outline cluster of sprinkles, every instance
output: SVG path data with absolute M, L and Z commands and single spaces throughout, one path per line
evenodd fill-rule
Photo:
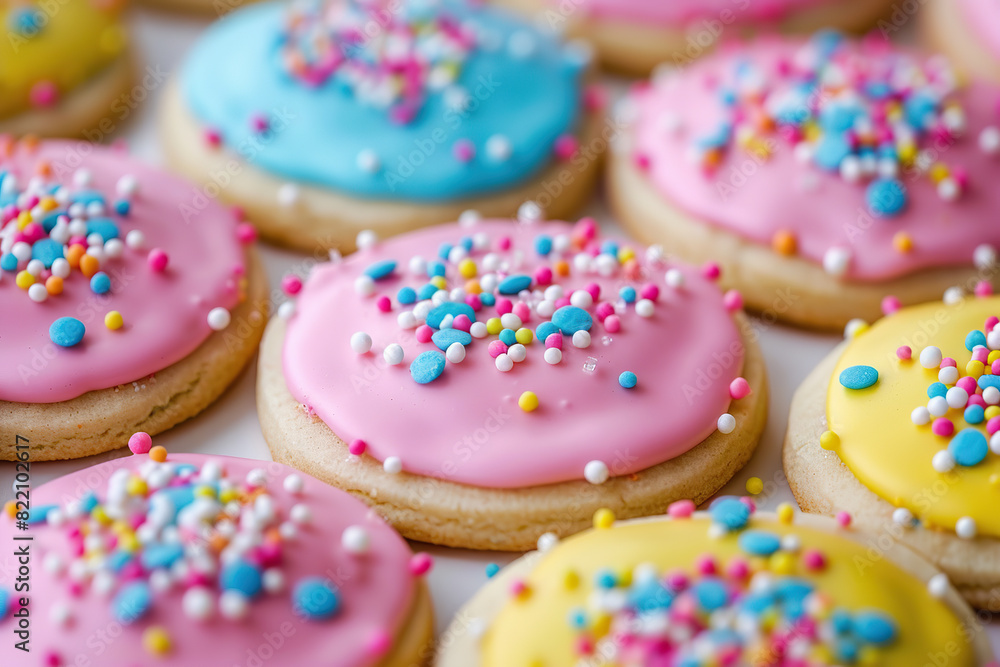
M 119 468 L 107 479 L 105 488 L 64 503 L 33 507 L 28 513 L 27 524 L 63 532 L 70 549 L 48 551 L 42 563 L 46 575 L 64 583 L 65 594 L 61 599 L 47 600 L 49 617 L 59 627 L 73 624 L 79 611 L 73 601 L 93 596 L 106 601 L 111 618 L 125 626 L 141 626 L 171 593 L 182 592 L 180 613 L 192 623 L 206 623 L 216 618 L 235 623 L 253 616 L 255 601 L 276 596 L 287 597 L 290 610 L 309 623 L 334 622 L 343 612 L 342 592 L 336 584 L 320 573 L 290 581 L 285 566 L 298 535 L 310 530 L 315 508 L 310 505 L 304 477 L 291 471 L 280 480 L 269 479 L 265 469 L 253 468 L 243 478 L 231 475 L 221 460 L 208 458 L 202 463 L 172 462 L 163 446 L 154 446 L 148 433 L 135 433 L 127 443 L 133 454 L 148 459 L 135 469 Z M 147 625 L 140 636 L 144 649 L 152 656 L 168 655 L 186 638 L 172 635 L 163 626 Z M 353 525 L 342 531 L 341 545 L 350 558 L 362 558 L 370 551 L 371 541 L 365 526 Z M 432 559 L 426 554 L 414 554 L 408 566 L 412 576 L 424 576 L 432 567 Z M 375 660 L 391 648 L 391 636 L 383 629 L 367 648 Z M 0 619 L 16 611 L 10 593 L 0 588 Z M 44 654 L 45 665 L 66 665 L 68 657 L 51 650 Z M 277 485 L 296 500 L 287 508 L 277 501 L 273 491 Z M 3 510 L 8 519 L 20 518 L 19 509 L 10 501 Z
M 0 288 L 10 292 L 19 288 L 26 298 L 40 304 L 52 299 L 61 299 L 68 281 L 80 281 L 97 297 L 105 296 L 122 287 L 114 278 L 126 253 L 144 255 L 148 270 L 157 273 L 168 272 L 170 257 L 163 249 L 148 246 L 145 235 L 140 228 L 127 229 L 134 200 L 140 196 L 140 183 L 135 176 L 128 174 L 119 177 L 113 195 L 94 189 L 92 173 L 84 167 L 75 171 L 70 184 L 65 185 L 53 178 L 51 164 L 39 160 L 35 175 L 25 180 L 5 168 L 0 156 Z M 85 340 L 86 324 L 76 317 L 65 316 L 53 319 L 47 333 L 49 340 L 59 347 L 75 347 Z M 213 330 L 224 330 L 232 319 L 227 308 L 217 307 L 208 311 L 207 322 Z M 108 308 L 104 313 L 103 326 L 112 331 L 121 331 L 127 322 L 125 314 Z M 0 138 L 0 152 L 11 147 Z M 5 275 L 12 275 L 13 282 L 3 280 Z
M 734 536 L 742 553 L 725 561 L 707 552 L 688 567 L 663 571 L 648 562 L 624 569 L 610 567 L 596 572 L 589 581 L 574 570 L 567 570 L 561 584 L 568 590 L 586 590 L 586 603 L 570 612 L 567 622 L 575 634 L 574 649 L 582 665 L 673 665 L 685 667 L 746 664 L 797 667 L 820 664 L 879 664 L 881 655 L 900 641 L 897 619 L 877 607 L 853 609 L 837 604 L 836 592 L 820 590 L 809 578 L 829 568 L 829 556 L 820 549 L 805 545 L 795 532 L 783 534 L 750 523 L 756 507 L 750 498 L 720 497 L 709 507 L 711 539 Z M 689 500 L 673 503 L 667 512 L 673 520 L 684 521 L 692 517 L 696 505 Z M 928 580 L 928 594 L 941 598 L 949 591 L 949 582 L 943 573 Z M 508 590 L 515 603 L 531 598 L 530 583 L 517 578 Z M 608 510 L 598 510 L 593 521 L 598 531 L 612 528 L 615 516 Z M 778 507 L 778 522 L 792 525 L 795 513 L 790 504 Z M 539 541 L 539 551 L 547 551 L 553 545 Z M 841 517 L 840 526 L 849 527 L 849 517 Z M 489 577 L 496 573 L 495 567 L 486 571 Z
M 934 144 L 949 145 L 971 133 L 964 110 L 955 95 L 958 89 L 956 77 L 943 59 L 922 60 L 909 53 L 894 51 L 872 40 L 856 43 L 835 32 L 816 33 L 793 57 L 779 61 L 772 71 L 740 59 L 727 79 L 718 82 L 718 98 L 727 118 L 708 134 L 693 138 L 692 157 L 708 173 L 715 171 L 726 153 L 738 146 L 766 160 L 775 149 L 774 136 L 791 147 L 797 160 L 864 187 L 864 205 L 877 220 L 897 217 L 907 209 L 910 197 L 901 175 L 914 172 L 929 180 L 943 201 L 958 201 L 969 188 L 970 174 L 960 165 L 950 165 L 927 146 Z M 824 268 L 834 276 L 846 272 L 851 258 L 848 248 L 832 247 L 824 260 Z M 1000 154 L 1000 126 L 975 129 L 979 149 L 988 154 Z M 772 245 L 779 254 L 795 254 L 798 242 L 793 231 L 776 232 Z M 893 241 L 897 252 L 910 252 L 913 240 L 901 230 Z M 649 159 L 639 154 L 639 163 Z
M 607 345 L 623 331 L 622 316 L 630 310 L 643 319 L 654 318 L 661 289 L 654 281 L 647 281 L 635 250 L 614 240 L 600 240 L 595 219 L 583 217 L 569 233 L 554 235 L 539 233 L 534 238 L 535 265 L 519 251 L 513 253 L 511 237 L 493 238 L 485 232 L 475 232 L 440 246 L 437 257 L 412 256 L 403 262 L 395 259 L 380 260 L 366 267 L 353 286 L 357 295 L 387 317 L 394 316 L 401 332 L 412 331 L 416 342 L 407 348 L 394 341 L 380 341 L 382 358 L 390 366 L 408 365 L 410 377 L 416 385 L 430 385 L 448 372 L 456 372 L 469 354 L 489 355 L 498 373 L 512 373 L 533 354 L 552 367 L 563 363 L 572 350 L 588 350 L 596 339 Z M 567 290 L 560 284 L 573 274 L 620 278 L 624 285 L 615 293 L 608 295 L 596 281 L 579 289 Z M 667 268 L 659 247 L 647 250 L 647 265 L 664 269 L 667 288 L 683 291 L 686 278 L 678 268 Z M 640 375 L 633 369 L 619 370 L 616 384 L 621 396 L 643 389 Z M 364 330 L 351 334 L 348 345 L 358 355 L 376 354 L 376 341 Z M 517 398 L 517 404 L 525 414 L 544 410 L 546 397 L 528 389 Z M 607 463 L 595 460 L 585 464 L 584 479 L 601 485 L 611 477 Z M 747 397 L 752 390 L 745 378 L 735 378 L 728 390 L 733 401 Z M 742 296 L 733 289 L 723 295 L 723 304 L 730 313 L 742 309 Z M 730 434 L 738 427 L 735 416 L 726 412 L 717 419 L 718 432 Z M 375 233 L 364 230 L 356 239 L 360 253 L 377 245 Z M 409 276 L 418 282 L 389 290 L 379 288 L 383 281 Z M 296 276 L 286 276 L 282 286 L 290 297 L 298 293 L 303 284 Z M 397 456 L 384 460 L 385 471 L 396 474 L 404 469 Z M 709 263 L 701 272 L 710 281 L 720 277 L 719 266 Z M 597 357 L 587 356 L 582 365 L 583 373 L 593 374 L 597 366 Z M 462 226 L 470 226 L 480 219 L 477 213 L 470 211 L 463 215 Z M 367 447 L 362 440 L 350 444 L 351 454 L 360 455 Z M 293 313 L 293 306 L 278 311 L 286 317 Z

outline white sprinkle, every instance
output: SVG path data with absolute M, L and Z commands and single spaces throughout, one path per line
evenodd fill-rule
M 895 509 L 892 515 L 893 521 L 897 524 L 904 527 L 910 527 L 913 523 L 913 514 L 906 508 L 901 507 Z
M 269 568 L 263 572 L 262 581 L 265 591 L 272 594 L 281 592 L 284 588 L 285 580 L 283 572 L 277 568 Z
M 950 589 L 950 583 L 946 575 L 942 573 L 938 573 L 931 577 L 927 585 L 928 592 L 932 597 L 940 599 L 946 595 Z
M 285 491 L 293 495 L 298 495 L 302 493 L 304 488 L 304 481 L 302 477 L 293 473 L 288 475 L 287 475 L 283 481 L 283 487 Z
M 584 470 L 584 476 L 586 480 L 592 484 L 599 485 L 605 483 L 609 477 L 609 471 L 608 466 L 603 462 L 598 460 L 594 460 L 587 463 Z
M 492 160 L 499 162 L 505 162 L 511 157 L 512 151 L 511 143 L 506 136 L 497 134 L 492 136 L 487 139 L 485 146 L 486 155 Z
M 87 168 L 80 168 L 74 173 L 73 180 L 74 184 L 81 187 L 89 186 L 92 182 L 92 174 Z
M 934 417 L 941 417 L 948 413 L 949 407 L 948 403 L 945 397 L 941 396 L 936 396 L 929 399 L 927 406 L 930 415 Z
M 956 409 L 964 408 L 969 399 L 969 393 L 964 389 L 958 386 L 947 389 L 946 398 L 949 407 Z
M 288 207 L 295 205 L 300 200 L 300 190 L 298 186 L 292 183 L 285 183 L 278 187 L 277 198 L 278 202 L 281 206 Z
M 231 313 L 225 308 L 221 307 L 217 307 L 208 312 L 207 321 L 211 329 L 216 331 L 220 331 L 228 327 L 231 321 Z
M 496 357 L 495 362 L 496 369 L 502 372 L 508 372 L 512 370 L 514 366 L 514 361 L 505 352 Z
M 827 250 L 824 255 L 823 262 L 824 270 L 829 274 L 835 277 L 842 277 L 846 272 L 852 256 L 850 250 L 838 247 L 834 247 Z
M 290 319 L 295 312 L 296 305 L 294 300 L 289 300 L 280 305 L 277 312 L 278 316 L 283 319 Z
M 501 316 L 501 325 L 506 329 L 510 329 L 515 331 L 519 329 L 523 326 L 523 322 L 519 316 L 511 312 L 512 313 L 506 313 Z
M 543 211 L 540 205 L 533 201 L 526 201 L 519 207 L 517 215 L 518 220 L 522 222 L 536 222 L 542 219 L 543 215 Z
M 353 555 L 362 555 L 369 551 L 371 542 L 370 537 L 367 531 L 363 526 L 353 525 L 346 528 L 342 534 L 341 539 L 341 544 L 345 551 Z
M 214 604 L 212 595 L 207 588 L 198 586 L 188 589 L 184 594 L 182 598 L 182 610 L 184 614 L 188 619 L 198 621 L 203 621 L 208 619 L 212 616 Z
M 587 309 L 593 306 L 593 296 L 587 290 L 579 289 L 573 292 L 570 297 L 570 304 L 578 308 Z
M 366 275 L 361 275 L 356 278 L 354 283 L 355 291 L 358 295 L 365 297 L 373 296 L 376 290 L 375 283 L 371 277 Z
M 920 364 L 923 368 L 930 369 L 938 368 L 942 362 L 943 356 L 940 348 L 933 346 L 929 346 L 921 350 L 919 357 Z
M 457 220 L 461 226 L 471 226 L 482 220 L 482 216 L 478 211 L 471 209 L 462 212 Z M 474 236 L 474 246 L 476 246 L 476 239 Z
M 959 377 L 959 373 L 957 367 L 952 366 L 948 366 L 940 369 L 938 376 L 939 381 L 946 385 L 955 385 Z
M 386 458 L 383 464 L 383 468 L 386 473 L 393 474 L 399 474 L 402 470 L 402 462 L 400 458 L 395 456 L 391 456 Z
M 932 457 L 932 466 L 934 470 L 940 473 L 945 473 L 954 469 L 956 463 L 952 454 L 946 449 L 941 449 Z
M 363 230 L 357 234 L 356 241 L 356 245 L 359 250 L 370 250 L 378 243 L 378 235 L 372 230 Z
M 997 387 L 989 386 L 983 390 L 982 396 L 984 401 L 987 405 L 995 405 L 1000 404 L 1000 391 Z
M 357 157 L 357 166 L 363 173 L 373 174 L 377 173 L 381 168 L 381 164 L 378 157 L 375 152 L 369 149 L 361 150 Z
M 254 468 L 247 473 L 246 478 L 246 483 L 253 487 L 264 487 L 267 483 L 267 476 L 265 471 L 260 468 Z
M 961 193 L 961 189 L 958 183 L 954 178 L 946 177 L 939 182 L 937 186 L 937 191 L 938 195 L 942 200 L 950 202 L 956 201 Z
M 991 436 L 989 442 L 990 449 L 993 453 L 1000 454 L 1000 430 Z
M 126 233 L 125 242 L 129 248 L 134 250 L 143 248 L 145 245 L 145 237 L 142 231 L 134 229 Z
M 685 280 L 684 274 L 678 269 L 674 268 L 668 270 L 665 275 L 665 281 L 668 286 L 674 289 L 678 289 L 684 286 Z
M 635 306 L 635 310 L 638 315 L 645 318 L 648 318 L 653 316 L 655 312 L 655 303 L 649 299 L 640 299 Z
M 386 347 L 383 352 L 383 358 L 387 364 L 395 366 L 401 364 L 404 359 L 404 350 L 399 344 L 393 343 Z
M 977 269 L 987 269 L 993 267 L 997 262 L 997 251 L 995 247 L 989 244 L 980 244 L 975 249 L 973 255 L 973 262 Z
M 1000 150 L 1000 129 L 994 126 L 990 126 L 983 129 L 979 135 L 978 142 L 980 150 L 987 154 L 992 155 L 997 154 Z
M 373 342 L 371 336 L 365 332 L 356 332 L 351 336 L 350 343 L 352 350 L 359 355 L 368 353 L 371 350 Z
M 486 337 L 488 333 L 487 325 L 483 322 L 473 322 L 470 328 L 470 333 L 473 338 L 480 339 Z
M 538 551 L 543 553 L 549 551 L 558 544 L 559 538 L 555 533 L 547 532 L 538 537 L 536 544 Z
M 46 286 L 41 283 L 33 283 L 28 290 L 28 296 L 33 302 L 40 303 L 46 301 L 48 294 Z
M 561 350 L 558 348 L 552 347 L 546 349 L 543 355 L 545 362 L 551 365 L 558 365 L 562 360 L 563 355 Z
M 725 413 L 719 417 L 717 421 L 717 427 L 719 431 L 724 434 L 732 433 L 736 427 L 736 420 L 734 416 L 728 413 Z
M 126 174 L 121 177 L 117 182 L 116 186 L 116 190 L 119 195 L 125 198 L 129 198 L 135 194 L 138 190 L 138 181 L 134 175 Z
M 309 507 L 303 504 L 296 504 L 291 509 L 289 513 L 289 518 L 296 524 L 302 525 L 310 523 L 312 520 L 312 513 Z
M 956 305 L 960 303 L 964 300 L 964 293 L 961 287 L 956 286 L 946 289 L 941 300 L 947 305 Z
M 112 258 L 118 258 L 123 254 L 125 245 L 120 239 L 110 239 L 104 245 L 104 251 L 107 257 Z
M 445 354 L 447 361 L 456 364 L 461 363 L 466 357 L 466 347 L 459 342 L 453 342 L 447 349 Z
M 249 602 L 246 596 L 235 590 L 226 590 L 221 595 L 219 599 L 219 608 L 221 616 L 229 620 L 241 620 L 247 616 L 249 609 Z
M 976 522 L 973 518 L 966 516 L 957 520 L 955 531 L 959 538 L 964 539 L 972 539 L 976 537 L 978 530 Z
M 930 420 L 930 413 L 927 407 L 921 406 L 914 409 L 911 413 L 911 420 L 914 424 L 919 426 L 926 425 Z

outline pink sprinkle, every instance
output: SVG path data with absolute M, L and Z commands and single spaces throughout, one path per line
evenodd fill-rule
M 390 312 L 392 308 L 391 301 L 389 297 L 385 295 L 381 295 L 376 301 L 376 305 L 379 310 L 384 313 Z
M 883 298 L 881 305 L 881 310 L 884 315 L 891 315 L 900 309 L 902 305 L 900 300 L 894 296 L 890 295 Z
M 416 337 L 419 342 L 423 343 L 427 343 L 432 340 L 433 330 L 429 325 L 424 324 L 419 326 L 416 330 Z
M 750 509 L 751 513 L 756 512 L 756 503 L 754 499 L 748 496 L 743 496 L 738 499 Z
M 975 295 L 981 297 L 985 297 L 989 296 L 993 294 L 993 288 L 991 284 L 987 281 L 983 280 L 978 282 L 975 287 L 974 290 Z
M 972 356 L 972 360 L 978 361 L 984 364 L 986 364 L 988 360 L 988 356 L 989 352 L 987 348 L 983 347 L 976 347 L 973 351 Z
M 596 283 L 589 283 L 584 289 L 589 292 L 594 301 L 596 301 L 600 298 L 601 290 L 600 285 Z
M 912 349 L 908 346 L 902 346 L 897 349 L 896 353 L 898 358 L 902 360 L 910 360 L 912 357 Z
M 597 223 L 595 219 L 590 217 L 586 217 L 579 220 L 574 227 L 573 232 L 574 236 L 578 235 L 587 241 L 593 240 L 596 236 L 597 232 Z
M 501 354 L 505 354 L 508 349 L 507 345 L 501 341 L 497 339 L 490 342 L 488 348 L 488 352 L 493 359 L 497 358 Z
M 852 518 L 849 512 L 844 511 L 840 511 L 836 516 L 837 521 L 841 527 L 846 528 L 850 526 L 852 521 Z
M 729 577 L 733 579 L 740 580 L 744 579 L 750 575 L 750 567 L 746 560 L 739 558 L 734 558 L 727 566 L 726 572 Z
M 698 558 L 696 564 L 696 568 L 699 573 L 703 575 L 714 575 L 717 571 L 716 562 L 712 556 L 707 554 Z
M 943 417 L 941 417 L 934 420 L 932 424 L 932 432 L 936 435 L 943 437 L 950 437 L 954 432 L 954 425 L 952 421 Z
M 466 332 L 470 331 L 472 322 L 468 316 L 464 314 L 460 314 L 454 318 L 452 325 L 454 329 L 459 330 Z
M 570 134 L 559 136 L 556 141 L 554 147 L 554 154 L 557 159 L 561 161 L 565 161 L 571 159 L 577 152 L 579 146 L 577 138 Z
M 995 433 L 1000 430 L 1000 416 L 990 418 L 987 423 L 987 430 L 990 435 Z
M 251 128 L 256 132 L 260 133 L 266 131 L 269 127 L 269 122 L 266 116 L 262 114 L 255 114 L 251 119 Z
M 584 91 L 583 100 L 584 106 L 587 110 L 594 111 L 604 108 L 607 103 L 608 97 L 607 91 L 601 86 L 596 83 L 587 87 Z
M 636 168 L 637 168 L 641 171 L 648 171 L 651 165 L 651 158 L 646 152 L 636 152 L 633 156 L 633 160 Z
M 717 280 L 721 275 L 721 268 L 716 262 L 707 262 L 702 268 L 702 273 L 705 278 L 711 280 Z
M 595 308 L 595 314 L 600 321 L 604 321 L 609 316 L 615 314 L 615 309 L 613 305 L 607 302 L 602 302 Z
M 421 552 L 413 555 L 409 562 L 409 568 L 412 575 L 417 577 L 425 575 L 432 569 L 433 563 L 433 559 L 429 554 Z
M 149 452 L 152 446 L 152 440 L 149 434 L 145 432 L 136 432 L 128 439 L 128 447 L 133 454 L 145 454 Z
M 515 597 L 519 597 L 523 595 L 528 589 L 526 582 L 519 579 L 514 581 L 511 585 L 510 589 L 511 595 Z
M 658 299 L 660 292 L 659 287 L 652 283 L 648 283 L 641 288 L 640 292 L 640 296 L 644 299 L 655 301 Z
M 550 348 L 563 349 L 563 334 L 560 332 L 556 332 L 551 334 L 545 339 L 544 343 L 546 348 Z
M 367 450 L 367 445 L 365 441 L 361 439 L 355 439 L 350 442 L 349 447 L 349 451 L 352 455 L 359 456 L 363 454 Z
M 822 552 L 814 549 L 807 549 L 803 555 L 803 561 L 807 570 L 814 571 L 818 571 L 824 569 L 826 564 L 826 559 Z
M 496 303 L 495 307 L 497 312 L 501 316 L 505 314 L 511 313 L 513 309 L 513 305 L 510 299 L 504 297 L 500 297 L 496 299 Z
M 685 574 L 679 572 L 670 574 L 666 579 L 667 586 L 673 591 L 678 592 L 685 590 L 688 586 L 689 580 Z
M 985 323 L 984 330 L 987 333 L 991 332 L 996 325 L 1000 322 L 1000 318 L 995 316 L 991 316 L 987 318 Z
M 392 645 L 392 639 L 389 633 L 382 629 L 378 629 L 373 632 L 366 643 L 366 650 L 369 655 L 375 657 L 383 656 L 388 652 Z
M 70 583 L 69 588 L 70 595 L 75 598 L 81 597 L 83 593 L 83 586 L 81 582 L 74 581 Z
M 216 129 L 206 129 L 203 134 L 204 140 L 207 145 L 212 148 L 218 148 L 221 144 L 221 134 Z
M 971 405 L 977 405 L 984 408 L 986 407 L 986 403 L 984 399 L 981 394 L 970 394 L 967 404 L 967 407 Z
M 534 276 L 535 282 L 539 285 L 548 285 L 552 283 L 553 275 L 551 268 L 544 266 L 537 268 Z
M 977 383 L 976 379 L 970 376 L 966 376 L 961 378 L 957 381 L 956 386 L 966 391 L 970 395 L 976 393 L 977 387 Z
M 151 269 L 156 272 L 162 272 L 166 269 L 169 259 L 167 254 L 162 249 L 154 248 L 148 253 L 148 264 Z
M 301 279 L 299 276 L 292 274 L 287 274 L 282 278 L 281 285 L 283 291 L 289 295 L 296 295 L 301 291 L 303 284 Z
M 473 143 L 467 139 L 460 139 L 455 142 L 452 150 L 453 156 L 460 162 L 465 163 L 471 161 L 475 155 L 475 148 Z
M 594 650 L 594 645 L 591 639 L 584 635 L 576 639 L 576 651 L 578 655 L 591 655 Z
M 230 211 L 236 220 L 241 222 L 246 220 L 246 214 L 244 208 L 238 205 L 230 206 Z
M 514 304 L 512 312 L 524 322 L 530 321 L 531 311 L 529 306 L 523 302 L 519 302 Z
M 749 395 L 752 391 L 748 382 L 745 378 L 739 377 L 730 382 L 730 395 L 733 400 L 739 400 Z
M 675 501 L 668 506 L 667 514 L 672 518 L 679 519 L 689 518 L 694 513 L 696 506 L 692 500 L 684 499 L 686 500 Z
M 58 101 L 58 90 L 56 86 L 53 82 L 46 80 L 40 80 L 31 89 L 29 93 L 29 100 L 32 106 L 37 107 L 50 107 Z
M 950 367 L 957 367 L 957 363 L 954 359 L 949 357 L 944 357 L 939 367 L 941 368 Z
M 619 317 L 616 315 L 609 315 L 604 321 L 604 325 L 606 330 L 610 333 L 616 333 L 620 330 L 621 326 Z
M 723 297 L 723 306 L 730 312 L 734 312 L 743 308 L 743 298 L 739 291 L 735 290 L 728 290 Z
M 510 237 L 501 237 L 497 243 L 499 250 L 504 251 L 508 251 L 511 247 L 511 241 Z
M 555 305 L 556 309 L 571 305 L 571 299 L 567 296 L 563 296 L 556 300 Z
M 995 375 L 1000 375 L 1000 359 L 996 359 L 991 365 L 991 373 Z
M 63 663 L 62 657 L 55 650 L 50 650 L 45 653 L 43 660 L 43 664 L 47 667 L 60 667 Z
M 475 294 L 467 294 L 465 297 L 465 303 L 471 307 L 477 313 L 482 307 L 482 303 L 479 295 Z
M 257 238 L 257 232 L 253 225 L 246 223 L 240 223 L 237 228 L 237 238 L 239 242 L 246 245 L 254 242 Z

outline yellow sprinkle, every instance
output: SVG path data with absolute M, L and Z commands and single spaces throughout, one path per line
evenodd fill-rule
M 568 590 L 574 590 L 579 586 L 580 578 L 578 574 L 573 570 L 568 570 L 563 577 L 563 586 Z
M 139 550 L 140 544 L 137 538 L 134 534 L 126 534 L 119 537 L 118 544 L 118 548 L 130 552 L 135 552 Z
M 752 495 L 758 495 L 763 491 L 764 485 L 762 480 L 757 477 L 752 477 L 747 480 L 745 487 L 748 493 Z
M 626 247 L 619 250 L 618 256 L 619 262 L 623 264 L 634 258 L 635 258 L 635 251 L 631 248 Z
M 473 278 L 477 275 L 478 269 L 475 261 L 470 258 L 466 258 L 459 263 L 458 269 L 462 277 L 469 279 Z
M 23 211 L 18 215 L 17 222 L 18 228 L 22 230 L 29 224 L 32 222 L 32 214 L 28 211 Z
M 792 505 L 788 503 L 782 503 L 777 508 L 776 513 L 780 522 L 784 524 L 791 524 L 794 518 L 795 511 Z
M 1000 358 L 1000 350 L 993 350 L 989 352 L 988 359 L 988 365 L 992 366 L 993 362 Z
M 611 527 L 615 520 L 615 514 L 609 509 L 603 508 L 596 511 L 593 520 L 594 527 L 598 529 L 606 529 Z
M 534 335 L 531 329 L 526 328 L 522 327 L 516 331 L 515 336 L 517 342 L 523 345 L 530 345 L 533 341 Z
M 194 490 L 194 496 L 199 497 L 215 498 L 216 494 L 215 490 L 212 487 L 205 485 L 199 486 Z
M 107 514 L 102 505 L 96 505 L 91 512 L 91 517 L 103 525 L 111 525 L 112 519 Z
M 971 360 L 966 366 L 966 374 L 977 379 L 982 375 L 985 369 L 985 365 L 981 361 L 975 360 Z
M 796 556 L 788 552 L 781 551 L 771 556 L 770 563 L 770 569 L 777 574 L 786 575 L 794 574 L 795 570 Z
M 901 162 L 906 165 L 912 164 L 917 155 L 917 149 L 916 144 L 908 143 L 899 147 L 898 152 L 898 156 Z
M 51 211 L 58 208 L 59 204 L 54 198 L 50 197 L 45 197 L 40 200 L 39 205 L 43 211 Z
M 988 420 L 998 416 L 1000 416 L 1000 406 L 992 405 L 994 406 L 989 406 L 985 409 L 984 414 L 985 418 Z
M 896 250 L 902 253 L 907 253 L 911 251 L 913 247 L 913 241 L 909 234 L 905 232 L 897 232 L 893 238 L 893 244 Z
M 129 478 L 126 487 L 128 494 L 135 496 L 145 496 L 148 489 L 146 482 L 140 477 L 134 476 Z
M 35 283 L 35 277 L 26 270 L 23 270 L 17 273 L 15 281 L 17 286 L 22 289 L 26 290 Z
M 487 319 L 487 330 L 488 334 L 495 335 L 499 334 L 503 327 L 500 318 L 494 318 L 496 317 Z
M 226 504 L 235 500 L 238 500 L 239 496 L 238 492 L 234 489 L 226 489 L 221 492 L 219 499 L 221 503 Z
M 948 167 L 942 163 L 935 163 L 928 172 L 931 179 L 935 184 L 939 183 L 950 175 Z
M 142 635 L 142 642 L 145 649 L 152 655 L 162 655 L 168 653 L 171 649 L 171 641 L 168 633 L 164 628 L 157 626 L 153 626 L 146 629 Z
M 820 442 L 821 447 L 826 450 L 834 450 L 838 448 L 840 444 L 840 439 L 838 435 L 832 431 L 826 431 L 821 435 Z
M 534 412 L 539 406 L 539 400 L 536 394 L 530 391 L 524 391 L 518 399 L 518 404 L 521 409 L 526 412 Z
M 612 619 L 611 615 L 606 613 L 602 613 L 595 616 L 592 626 L 592 632 L 597 639 L 605 636 L 609 633 L 611 627 Z
M 440 290 L 446 289 L 447 285 L 446 279 L 442 276 L 435 276 L 428 281 Z
M 104 320 L 105 326 L 110 330 L 119 330 L 123 325 L 123 317 L 119 311 L 114 310 L 107 313 Z

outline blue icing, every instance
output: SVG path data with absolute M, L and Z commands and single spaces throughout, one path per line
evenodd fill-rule
M 419 384 L 427 384 L 434 381 L 443 373 L 446 363 L 446 359 L 444 355 L 436 351 L 426 351 L 416 357 L 410 366 L 410 372 L 413 379 Z
M 371 265 L 365 269 L 364 274 L 376 281 L 388 277 L 395 271 L 397 264 L 394 260 L 385 260 Z
M 50 238 L 45 238 L 37 241 L 32 245 L 32 259 L 40 260 L 44 264 L 45 268 L 51 268 L 55 260 L 64 257 L 63 246 Z M 17 268 L 15 263 L 14 268 Z
M 112 613 L 115 619 L 121 623 L 127 625 L 141 618 L 147 614 L 152 604 L 152 593 L 147 583 L 143 581 L 135 581 L 126 585 L 117 593 L 112 602 Z
M 238 591 L 248 598 L 252 598 L 258 595 L 262 588 L 262 574 L 259 568 L 242 559 L 237 559 L 222 568 L 219 578 L 219 584 L 222 589 Z
M 552 322 L 542 322 L 536 329 L 535 332 L 536 337 L 539 341 L 544 343 L 548 336 L 554 333 L 560 333 L 560 328 Z
M 93 218 L 87 221 L 87 234 L 98 234 L 106 241 L 118 238 L 120 233 L 119 227 L 115 222 L 108 218 L 99 217 L 101 218 Z
M 571 336 L 578 331 L 589 331 L 593 324 L 592 316 L 586 311 L 581 308 L 574 306 L 564 306 L 553 313 L 551 320 L 554 325 L 556 325 L 563 334 Z
M 472 307 L 465 303 L 457 302 L 445 302 L 431 310 L 428 314 L 426 320 L 427 325 L 433 328 L 440 328 L 441 324 L 446 317 L 450 314 L 453 318 L 462 314 L 466 315 L 473 323 L 476 319 L 475 313 Z
M 876 369 L 870 366 L 862 365 L 856 365 L 846 369 L 840 374 L 839 381 L 845 388 L 853 390 L 859 390 L 868 388 L 874 385 L 878 380 L 879 375 Z
M 775 534 L 767 531 L 755 530 L 748 530 L 740 534 L 738 542 L 742 550 L 751 555 L 758 556 L 770 556 L 779 550 L 781 545 L 779 537 Z
M 324 620 L 335 616 L 340 608 L 340 595 L 337 589 L 320 577 L 310 577 L 300 580 L 295 586 L 292 593 L 293 607 L 301 611 L 305 617 L 311 620 Z
M 436 331 L 432 334 L 432 341 L 441 351 L 446 351 L 449 346 L 457 342 L 464 346 L 469 346 L 472 342 L 472 336 L 467 332 L 456 329 L 444 329 Z
M 701 609 L 706 612 L 710 612 L 725 606 L 728 601 L 729 595 L 727 587 L 722 581 L 712 578 L 707 578 L 695 584 L 691 590 Z
M 709 512 L 714 522 L 718 524 L 722 525 L 731 531 L 740 530 L 746 526 L 751 513 L 749 507 L 739 499 L 734 497 L 722 497 L 715 501 L 710 507 Z
M 530 288 L 533 279 L 527 275 L 511 275 L 502 280 L 498 287 L 498 292 L 502 295 L 516 295 L 522 291 Z
M 169 568 L 184 555 L 183 547 L 179 544 L 173 543 L 153 543 L 145 546 L 141 558 L 142 565 L 147 570 L 162 568 Z
M 856 635 L 867 643 L 879 646 L 885 645 L 893 641 L 897 635 L 897 630 L 895 621 L 884 613 L 876 611 L 864 611 L 856 613 L 853 622 L 853 628 Z
M 446 6 L 465 24 L 473 21 L 498 44 L 507 44 L 512 34 L 529 32 L 537 37 L 535 53 L 523 58 L 510 57 L 506 49 L 478 48 L 468 55 L 456 81 L 469 95 L 470 103 L 461 111 L 448 106 L 444 91 L 431 91 L 410 124 L 393 123 L 385 110 L 359 103 L 337 73 L 314 88 L 303 84 L 284 72 L 277 52 L 282 38 L 277 28 L 285 23 L 284 5 L 270 2 L 238 11 L 210 27 L 183 65 L 180 78 L 182 95 L 193 114 L 202 124 L 219 129 L 227 145 L 238 149 L 258 167 L 287 179 L 325 186 L 357 196 L 412 201 L 448 201 L 505 190 L 522 183 L 550 163 L 556 138 L 573 131 L 579 124 L 583 81 L 581 64 L 568 57 L 560 44 L 506 12 L 487 7 L 473 7 L 449 1 Z M 260 142 L 248 120 L 262 112 L 271 112 L 273 130 L 266 151 L 253 150 Z M 488 158 L 486 140 L 497 134 L 507 137 L 513 150 L 506 162 Z M 454 159 L 451 148 L 458 139 L 471 140 L 477 154 L 469 163 Z M 371 149 L 383 165 L 378 173 L 368 173 L 357 167 L 358 154 Z
M 968 351 L 972 351 L 975 347 L 980 346 L 987 347 L 987 340 L 983 331 L 979 330 L 972 330 L 967 336 L 965 340 L 965 345 Z
M 957 464 L 966 467 L 975 466 L 985 459 L 989 450 L 988 443 L 985 436 L 978 430 L 973 428 L 966 428 L 957 433 L 949 443 L 948 449 Z

